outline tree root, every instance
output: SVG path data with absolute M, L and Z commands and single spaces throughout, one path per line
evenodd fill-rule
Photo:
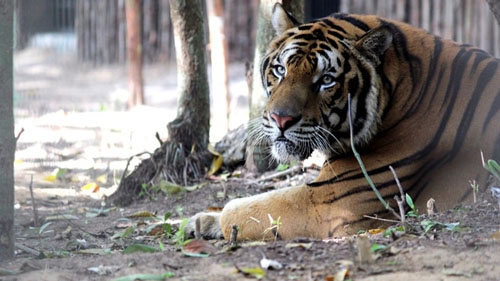
M 165 180 L 177 184 L 186 186 L 195 183 L 204 177 L 207 168 L 210 164 L 212 156 L 206 149 L 198 149 L 186 150 L 182 144 L 170 141 L 166 141 L 152 154 L 150 158 L 144 160 L 128 175 L 123 177 L 116 192 L 111 195 L 107 201 L 119 206 L 126 206 L 131 204 L 134 200 L 138 199 L 138 195 L 145 186 L 151 186 L 156 184 L 161 180 Z M 136 156 L 132 156 L 130 160 Z

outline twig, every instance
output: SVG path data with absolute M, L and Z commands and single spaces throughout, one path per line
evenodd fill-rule
M 430 216 L 435 215 L 433 214 L 437 213 L 437 209 L 435 201 L 435 199 L 431 198 L 427 201 L 426 207 L 427 205 L 427 215 Z M 484 228 L 484 225 L 483 226 Z
M 284 176 L 300 172 L 303 168 L 299 165 L 288 169 L 281 171 L 278 172 L 259 179 L 255 182 L 261 182 L 270 180 Z
M 222 186 L 223 190 L 223 198 L 221 199 L 226 200 L 227 198 L 227 193 L 228 189 L 226 184 L 225 184 L 224 180 L 221 180 L 220 182 Z
M 230 244 L 233 246 L 237 244 L 238 227 L 237 225 L 232 225 L 232 229 L 230 237 Z
M 195 224 L 195 230 L 194 235 L 197 240 L 201 239 L 201 233 L 200 229 L 201 225 L 200 218 L 199 216 L 197 219 L 196 217 Z
M 383 198 L 380 193 L 375 186 L 373 182 L 369 176 L 357 150 L 355 149 L 353 137 L 353 130 L 351 108 L 351 97 L 349 93 L 348 98 L 348 117 L 350 129 L 350 136 L 351 148 L 355 157 L 356 158 L 363 173 L 368 183 L 376 195 L 379 200 L 387 210 L 391 211 L 395 217 L 396 216 L 399 220 L 401 219 L 399 215 L 397 213 Z
M 365 217 L 371 219 L 387 222 L 395 223 L 399 223 L 399 221 L 395 220 L 381 218 L 367 215 L 362 215 Z
M 36 206 L 36 204 L 33 191 L 33 175 L 31 175 L 30 183 L 29 187 L 32 204 L 33 211 L 34 217 L 34 227 L 38 227 L 39 225 L 38 218 L 38 214 Z
M 156 139 L 159 141 L 160 146 L 164 145 L 163 144 L 163 142 L 161 138 L 160 137 L 159 133 L 157 131 L 155 134 Z
M 15 243 L 15 247 L 22 250 L 35 256 L 40 256 L 40 254 L 43 253 L 39 251 L 28 247 L 18 243 Z
M 396 194 L 394 197 L 397 203 L 400 213 L 400 218 L 401 222 L 406 232 L 406 227 L 405 220 L 406 216 L 405 215 L 405 210 L 404 206 L 405 202 L 405 196 L 404 191 L 401 185 L 398 177 L 393 167 L 389 165 L 389 168 L 391 171 L 393 175 L 400 193 L 400 197 L 399 198 Z
M 366 236 L 358 236 L 356 242 L 358 249 L 358 255 L 359 265 L 361 266 L 365 266 L 372 263 L 373 261 L 373 257 L 370 250 L 371 244 L 369 238 Z
M 17 135 L 15 139 L 16 145 L 22 133 L 25 131 L 24 128 L 21 128 L 21 129 Z
M 153 156 L 150 152 L 143 152 L 130 156 L 127 162 L 125 169 L 122 174 L 121 181 L 120 179 L 120 184 L 122 183 L 128 170 L 129 165 L 131 161 L 134 157 L 136 157 L 140 156 L 144 154 L 149 154 L 153 163 L 154 163 Z

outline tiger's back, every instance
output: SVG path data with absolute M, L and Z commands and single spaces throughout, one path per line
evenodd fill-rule
M 394 168 L 405 191 L 411 194 L 421 208 L 430 197 L 434 198 L 443 210 L 470 198 L 472 192 L 469 181 L 474 180 L 483 188 L 487 185 L 488 175 L 481 163 L 481 151 L 486 158 L 500 159 L 500 77 L 499 60 L 478 49 L 439 38 L 409 25 L 372 16 L 338 14 L 309 23 L 300 25 L 279 5 L 275 5 L 273 23 L 278 35 L 263 60 L 261 67 L 263 84 L 269 99 L 263 113 L 261 129 L 255 130 L 257 139 L 271 142 L 271 152 L 278 161 L 307 158 L 315 149 L 323 152 L 328 158 L 316 180 L 304 186 L 286 188 L 246 198 L 232 200 L 224 208 L 220 215 L 220 226 L 211 220 L 202 220 L 202 229 L 210 229 L 209 233 L 222 233 L 228 239 L 233 225 L 240 226 L 239 239 L 281 238 L 288 239 L 300 236 L 322 238 L 356 233 L 360 229 L 371 227 L 380 222 L 367 219 L 364 215 L 385 215 L 386 211 L 369 186 L 352 152 L 351 141 L 360 153 L 368 173 L 384 198 L 391 203 L 399 192 L 389 166 Z M 269 224 L 269 218 L 280 219 L 279 229 Z M 353 120 L 351 125 L 348 116 L 348 98 L 352 101 L 351 109 Z M 201 214 L 201 218 L 213 215 Z

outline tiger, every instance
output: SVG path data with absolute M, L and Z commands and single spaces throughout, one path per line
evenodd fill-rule
M 440 210 L 448 209 L 462 202 L 469 202 L 473 189 L 469 186 L 472 179 L 484 188 L 490 179 L 481 162 L 481 154 L 490 159 L 500 159 L 500 60 L 475 47 L 447 40 L 405 23 L 370 15 L 360 15 L 340 13 L 301 24 L 279 4 L 274 5 L 271 20 L 277 35 L 262 60 L 260 68 L 263 86 L 268 98 L 261 117 L 257 137 L 270 142 L 271 155 L 280 162 L 307 159 L 315 149 L 325 155 L 325 161 L 315 181 L 299 186 L 292 186 L 229 201 L 220 213 L 201 212 L 191 218 L 189 224 L 192 231 L 197 220 L 199 233 L 206 239 L 223 237 L 228 240 L 236 226 L 238 240 L 291 239 L 301 237 L 324 239 L 355 234 L 359 231 L 379 227 L 383 222 L 368 217 L 388 217 L 388 212 L 366 180 L 358 160 L 353 153 L 353 147 L 358 151 L 367 173 L 384 200 L 395 208 L 395 196 L 400 194 L 395 178 L 389 167 L 393 168 L 404 192 L 409 194 L 419 210 L 423 210 L 428 199 L 434 198 Z

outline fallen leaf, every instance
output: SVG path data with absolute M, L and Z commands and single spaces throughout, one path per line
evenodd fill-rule
M 183 188 L 187 191 L 194 191 L 201 188 L 202 187 L 208 183 L 201 183 L 199 184 L 190 186 L 186 186 Z
M 120 266 L 106 266 L 100 265 L 97 267 L 91 267 L 87 268 L 88 271 L 96 273 L 102 276 L 104 275 L 108 275 L 117 271 L 120 269 Z
M 496 241 L 500 240 L 500 230 L 499 230 L 495 232 L 491 235 L 491 239 L 496 240 L 498 240 Z
M 111 280 L 114 281 L 126 281 L 145 280 L 164 280 L 168 278 L 174 277 L 174 273 L 170 272 L 166 272 L 168 273 L 156 274 L 135 274 L 117 278 Z
M 89 249 L 83 249 L 76 252 L 77 254 L 81 254 L 98 255 L 107 255 L 111 253 L 111 250 L 109 249 L 95 248 L 91 248 Z
M 339 281 L 344 281 L 346 277 L 350 276 L 349 275 L 349 270 L 347 269 L 341 269 L 334 275 L 332 280 Z
M 297 248 L 310 249 L 312 247 L 313 243 L 289 243 L 285 245 L 286 250 L 287 249 L 293 248 Z
M 57 180 L 57 176 L 52 174 L 50 175 L 45 177 L 44 180 L 51 182 L 55 182 Z
M 45 219 L 45 221 L 49 221 L 66 220 L 78 220 L 79 218 L 75 216 L 67 214 L 63 214 L 61 215 L 47 216 Z
M 209 242 L 205 240 L 192 240 L 184 245 L 183 248 L 183 253 L 192 256 L 191 254 L 202 254 L 202 256 L 207 256 L 207 255 L 215 253 L 218 249 Z
M 156 217 L 156 214 L 152 212 L 148 211 L 139 211 L 132 214 L 125 216 L 128 218 L 141 218 Z
M 102 184 L 106 184 L 107 182 L 107 174 L 103 174 L 101 175 L 96 178 L 96 182 L 98 182 Z
M 182 186 L 176 184 L 163 180 L 161 182 L 160 180 L 159 186 L 160 190 L 165 193 L 170 195 L 175 194 L 181 193 L 186 191 L 186 189 Z
M 66 175 L 68 171 L 65 169 L 55 168 L 50 175 L 43 179 L 51 182 L 55 182 L 56 180 L 61 178 Z
M 384 250 L 388 247 L 385 245 L 374 243 L 373 243 L 370 248 L 370 251 L 373 253 L 379 251 Z
M 157 252 L 160 250 L 155 247 L 143 244 L 132 244 L 123 250 L 124 255 L 125 254 L 128 254 L 137 252 L 148 253 L 152 253 Z
M 236 270 L 237 273 L 241 273 L 246 276 L 250 276 L 256 278 L 256 279 L 260 279 L 264 278 L 266 274 L 264 270 L 263 269 L 259 267 L 251 268 L 240 268 L 235 265 Z
M 212 161 L 210 169 L 208 172 L 209 177 L 210 176 L 213 175 L 221 168 L 223 163 L 223 159 L 221 155 L 219 154 L 217 157 L 216 155 Z
M 98 191 L 99 189 L 99 185 L 97 183 L 93 182 L 91 182 L 81 187 L 81 191 L 87 193 L 94 193 Z
M 369 229 L 368 231 L 371 235 L 380 234 L 378 233 L 382 233 L 386 230 L 385 229 L 379 228 L 377 229 Z

